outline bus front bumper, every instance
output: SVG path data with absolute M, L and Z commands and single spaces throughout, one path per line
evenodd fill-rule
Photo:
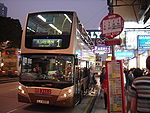
M 74 105 L 74 99 L 70 97 L 66 99 L 60 100 L 59 101 L 57 100 L 58 96 L 53 96 L 43 95 L 45 96 L 38 95 L 40 96 L 33 94 L 29 94 L 29 97 L 21 94 L 18 94 L 18 102 L 29 103 L 45 104 L 46 104 L 58 106 L 63 106 L 70 107 Z

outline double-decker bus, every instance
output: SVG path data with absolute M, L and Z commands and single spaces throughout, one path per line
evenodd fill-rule
M 21 48 L 21 56 L 22 60 L 21 71 L 19 82 L 20 84 L 18 88 L 18 102 L 47 104 L 59 106 L 73 106 L 80 102 L 83 96 L 89 89 L 90 72 L 88 69 L 92 65 L 94 65 L 95 55 L 92 50 L 92 46 L 93 42 L 89 37 L 86 31 L 81 24 L 75 12 L 67 11 L 52 11 L 48 12 L 42 12 L 32 13 L 28 14 L 25 24 L 22 37 Z
M 18 76 L 20 72 L 20 67 L 19 63 L 20 57 L 19 49 L 17 48 L 5 48 L 7 49 L 3 49 L 1 55 L 1 66 L 0 75 L 9 76 L 9 77 Z

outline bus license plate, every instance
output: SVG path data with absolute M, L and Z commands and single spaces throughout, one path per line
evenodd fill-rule
M 42 104 L 49 104 L 49 101 L 47 100 L 38 100 L 35 102 Z
M 36 88 L 35 91 L 35 93 L 42 94 L 51 94 L 51 89 L 44 89 Z

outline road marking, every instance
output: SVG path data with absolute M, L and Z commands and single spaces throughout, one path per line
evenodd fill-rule
M 17 110 L 18 109 L 14 109 L 12 110 L 5 113 L 11 113 Z
M 87 113 L 88 110 L 92 102 L 94 97 L 92 97 L 89 103 L 83 113 Z

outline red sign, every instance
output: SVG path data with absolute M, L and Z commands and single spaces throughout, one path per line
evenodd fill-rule
M 126 113 L 125 97 L 124 92 L 124 78 L 122 66 L 122 61 L 120 60 L 115 60 L 111 61 L 106 61 L 106 71 L 107 87 L 107 96 L 108 102 L 107 100 L 108 104 L 108 113 Z
M 120 15 L 116 14 L 110 14 L 108 15 L 102 19 L 100 26 L 102 33 L 102 35 L 106 37 L 111 39 L 117 36 L 122 32 L 124 25 L 124 21 L 122 17 Z
M 51 89 L 42 89 L 36 88 L 35 91 L 35 93 L 42 94 L 51 94 Z
M 120 45 L 121 43 L 121 39 L 114 39 L 110 40 L 105 40 L 105 44 L 106 46 L 115 45 Z

